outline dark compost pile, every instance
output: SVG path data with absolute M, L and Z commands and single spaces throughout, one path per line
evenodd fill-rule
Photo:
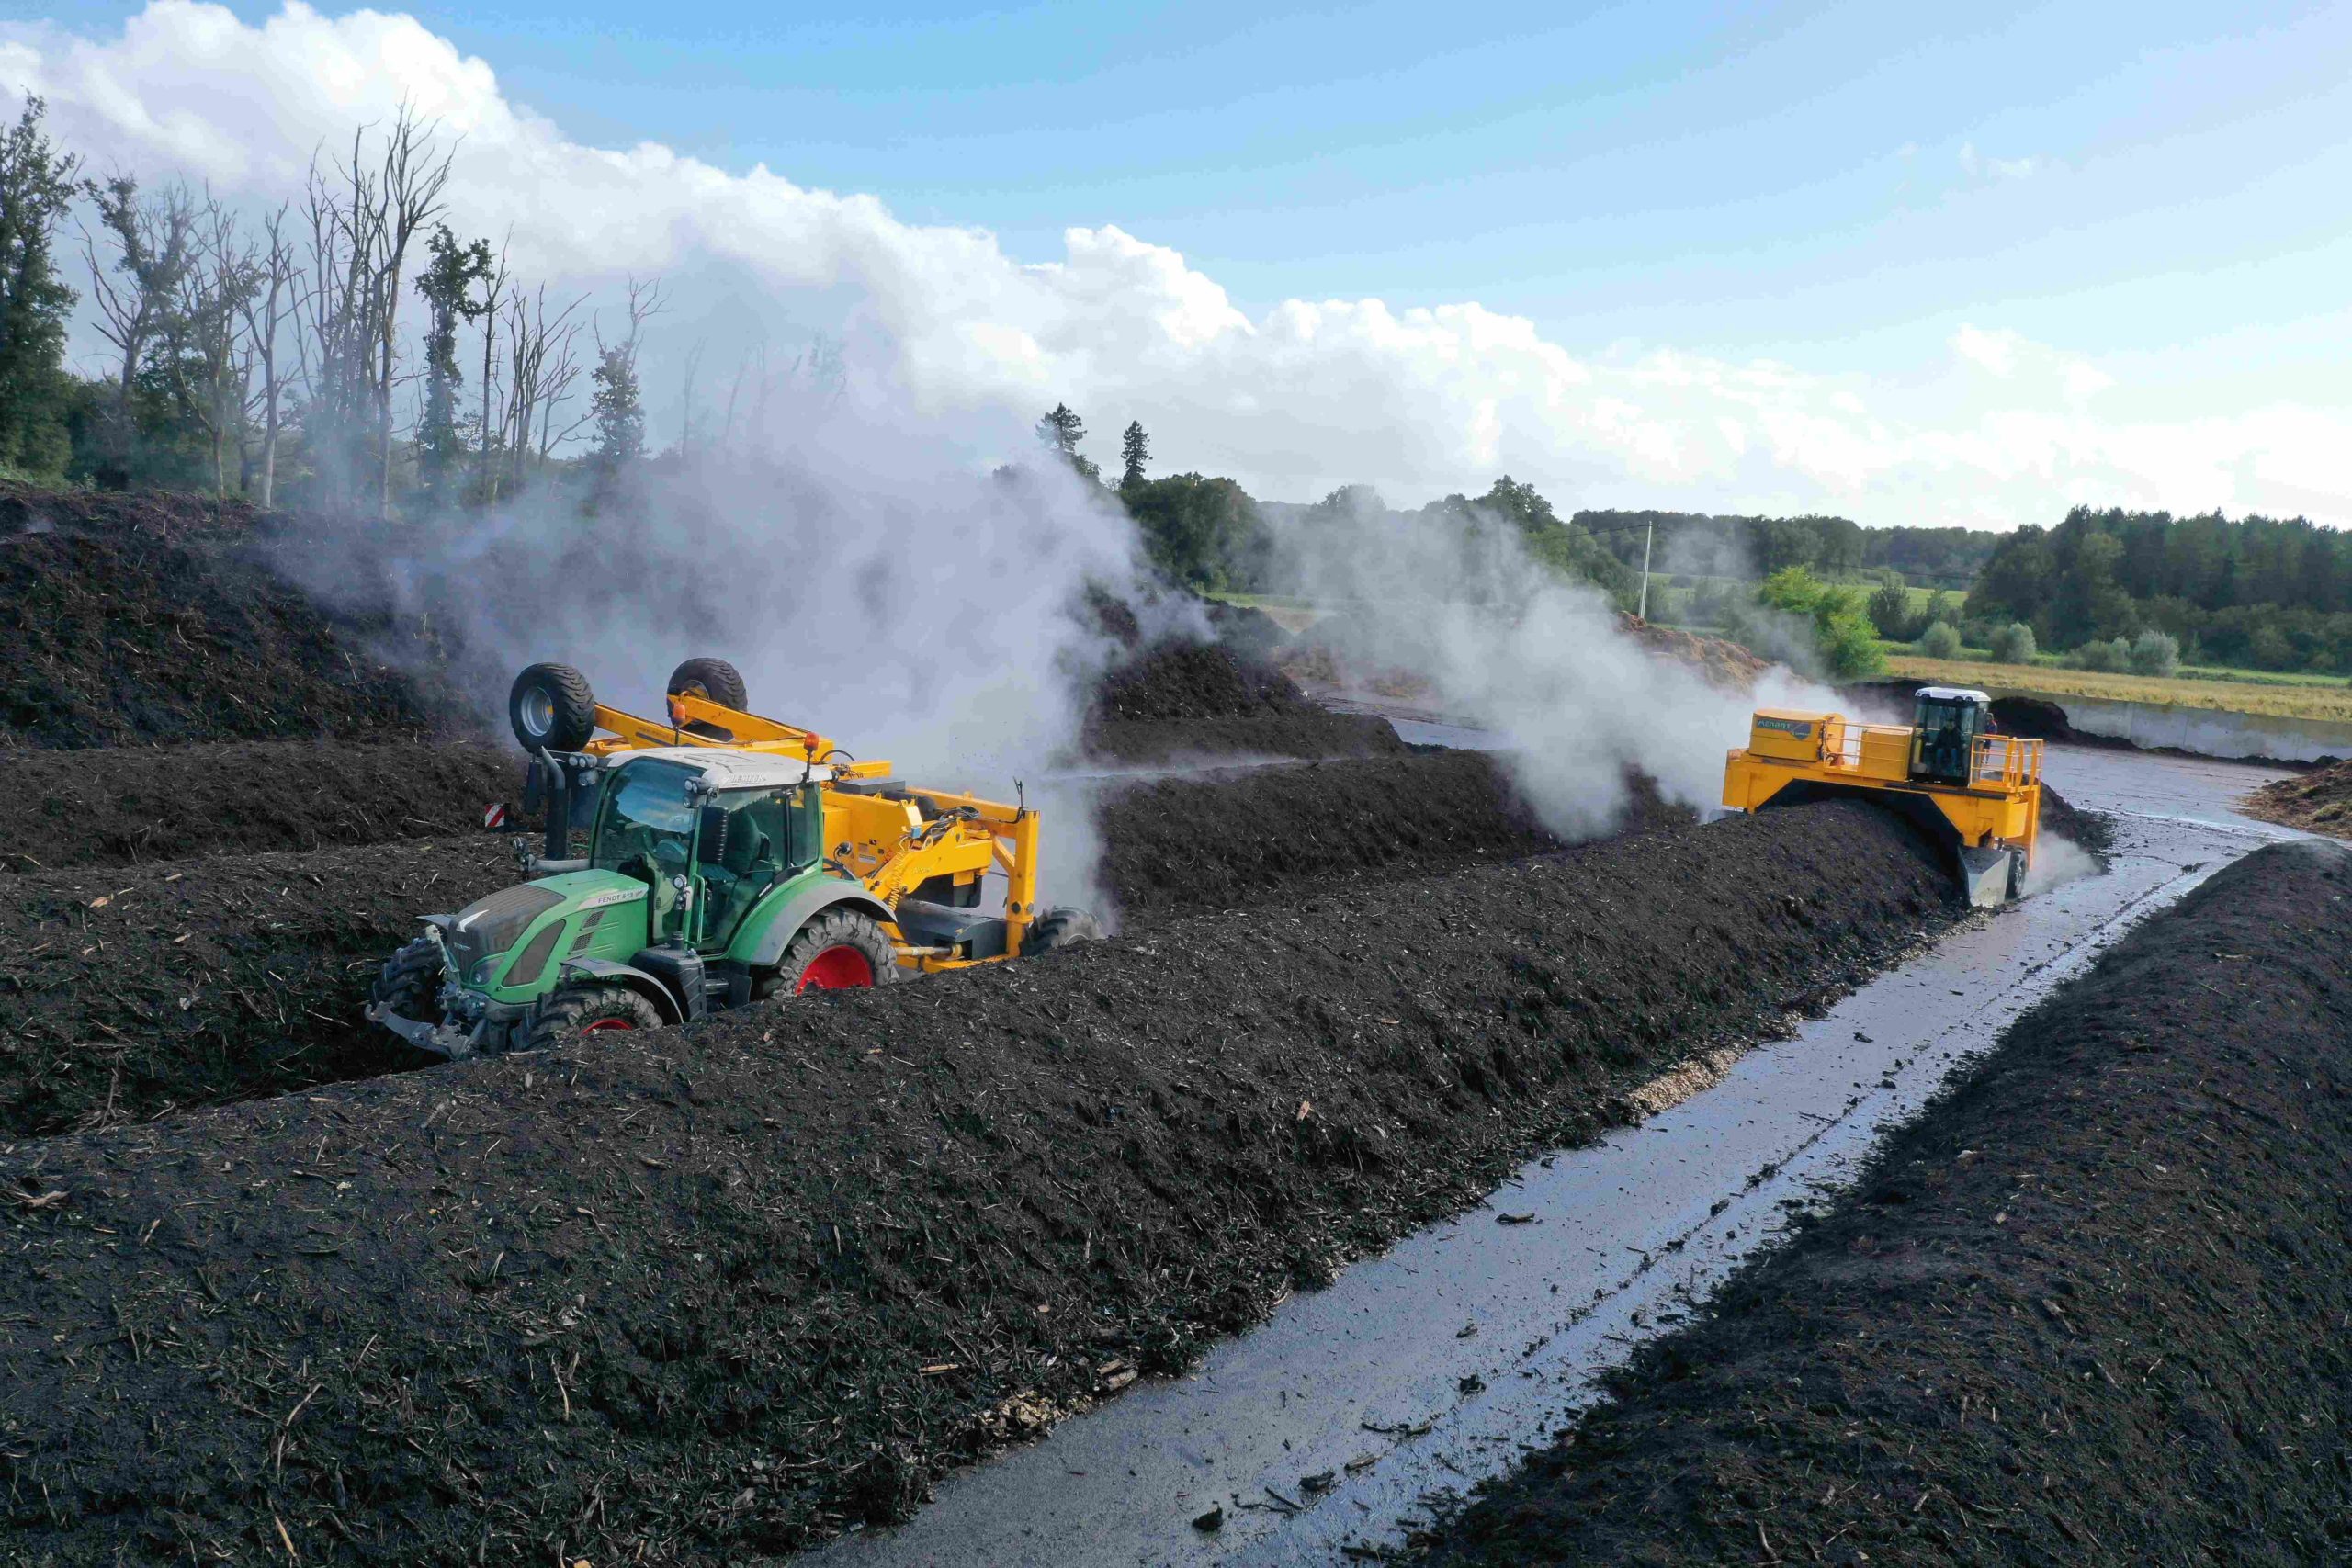
M 1391 887 L 1163 922 L 1151 934 L 910 985 L 759 1006 L 687 1029 L 358 1081 L 129 1127 L 17 1145 L 0 1158 L 9 1267 L 0 1277 L 0 1427 L 10 1470 L 7 1553 L 58 1562 L 299 1551 L 302 1561 L 705 1561 L 798 1546 L 852 1521 L 900 1515 L 938 1472 L 1260 1317 L 1276 1293 L 1474 1199 L 1532 1148 L 1589 1136 L 1622 1115 L 1627 1088 L 1695 1051 L 1829 998 L 1954 915 L 1947 875 L 1903 824 L 1865 806 L 1832 803 L 1633 838 Z
M 1895 1140 L 1847 1201 L 1788 1247 L 1736 1276 L 1709 1317 L 1644 1349 L 1608 1404 L 1447 1529 L 1429 1560 L 1452 1564 L 2341 1562 L 2352 1545 L 2352 852 L 2297 842 L 2263 849 L 2222 871 L 2018 1022 L 1986 1062 Z

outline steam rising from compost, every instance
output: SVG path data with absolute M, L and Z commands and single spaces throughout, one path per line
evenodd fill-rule
M 1056 464 L 990 472 L 978 440 L 1017 446 L 1025 430 L 949 432 L 849 400 L 809 398 L 785 411 L 752 456 L 714 452 L 657 459 L 627 489 L 583 503 L 578 491 L 548 484 L 486 510 L 457 510 L 418 525 L 364 525 L 351 536 L 310 540 L 288 569 L 315 589 L 390 598 L 396 612 L 452 631 L 460 675 L 502 735 L 506 685 L 521 666 L 542 660 L 576 665 L 610 705 L 659 716 L 668 673 L 688 655 L 722 656 L 743 671 L 755 711 L 820 731 L 854 757 L 889 759 L 910 782 L 1012 798 L 1016 779 L 1034 786 L 1052 758 L 1073 748 L 1092 681 L 1113 649 L 1082 611 L 1088 583 L 1126 593 L 1137 579 L 1133 528 L 1112 500 Z M 1048 815 L 1044 895 L 1086 902 L 1093 855 L 1085 812 L 1069 802 Z
M 1338 519 L 1295 519 L 1275 525 L 1281 568 L 1308 598 L 1346 604 L 1339 633 L 1351 649 L 1430 679 L 1449 710 L 1510 736 L 1510 762 L 1528 799 L 1555 833 L 1586 838 L 1609 829 L 1626 805 L 1625 769 L 1648 773 L 1667 798 L 1703 810 L 1719 804 L 1724 751 L 1744 740 L 1753 705 L 1780 704 L 1835 709 L 1836 698 L 1778 669 L 1751 695 L 1724 691 L 1679 661 L 1655 656 L 1621 630 L 1612 604 L 1597 589 L 1564 581 L 1530 557 L 1512 522 L 1473 508 L 1470 526 L 1391 510 L 1357 490 Z

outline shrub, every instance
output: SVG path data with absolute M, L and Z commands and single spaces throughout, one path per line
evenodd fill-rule
M 1989 638 L 1990 655 L 1995 662 L 2016 665 L 2030 665 L 2038 653 L 2037 640 L 2030 627 L 2020 622 L 2012 622 L 1993 631 Z
M 1871 595 L 1867 608 L 1869 616 L 1880 636 L 1891 640 L 1908 641 L 1915 639 L 1922 629 L 1923 618 L 1914 614 L 1910 595 L 1897 576 Z
M 2078 670 L 2094 672 L 2118 672 L 2129 667 L 2132 649 L 2124 639 L 2118 637 L 2107 642 L 2092 641 L 2078 647 L 2070 657 L 2070 663 Z
M 1917 640 L 1918 653 L 1928 658 L 1944 660 L 1957 659 L 1962 647 L 1959 632 L 1949 622 L 1938 621 L 1930 624 Z
M 2151 627 L 2142 632 L 2130 646 L 2129 667 L 2134 674 L 2168 678 L 2176 674 L 2180 663 L 2178 642 L 2174 637 Z
M 1811 620 L 1815 644 L 1821 660 L 1832 675 L 1845 680 L 1883 672 L 1886 664 L 1860 590 L 1824 583 L 1803 567 L 1791 567 L 1772 574 L 1755 592 L 1759 604 Z

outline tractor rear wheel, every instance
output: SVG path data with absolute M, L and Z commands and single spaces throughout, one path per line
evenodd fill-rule
M 694 695 L 738 711 L 747 710 L 748 690 L 742 676 L 729 661 L 711 657 L 695 657 L 683 661 L 672 673 L 666 690 L 668 695 Z
M 370 990 L 370 1002 L 383 1006 L 392 1014 L 410 1021 L 438 1024 L 445 1019 L 438 998 L 445 969 L 442 949 L 428 937 L 420 937 L 404 945 L 386 963 Z
M 758 994 L 762 998 L 841 988 L 861 988 L 895 983 L 899 976 L 893 946 L 878 923 L 869 916 L 853 910 L 835 908 L 820 913 L 803 927 L 787 946 L 775 972 L 763 982 Z
M 594 699 L 587 680 L 575 668 L 555 663 L 538 663 L 526 667 L 516 678 L 510 691 L 509 712 L 512 729 L 526 751 L 535 754 L 542 749 L 576 752 L 593 738 L 595 728 Z
M 656 1030 L 664 1027 L 665 1021 L 651 1000 L 628 987 L 615 984 L 572 984 L 559 988 L 540 1002 L 526 1041 L 527 1049 L 543 1049 L 564 1044 L 585 1035 L 616 1031 Z
M 1028 956 L 1069 947 L 1082 942 L 1102 940 L 1103 933 L 1098 921 L 1089 912 L 1071 907 L 1054 907 L 1035 919 L 1023 936 L 1022 955 Z

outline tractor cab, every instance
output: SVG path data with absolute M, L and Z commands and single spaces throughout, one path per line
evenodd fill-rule
M 771 887 L 817 865 L 821 857 L 823 824 L 820 785 L 830 771 L 784 758 L 702 750 L 636 752 L 608 773 L 594 817 L 587 858 L 590 870 L 618 872 L 650 887 L 650 936 L 654 942 L 681 942 L 705 953 L 724 953 L 743 919 Z
M 1966 787 L 1973 782 L 1976 738 L 1994 732 L 1989 695 L 1983 691 L 1928 685 L 1916 691 L 1909 779 L 1915 782 Z

